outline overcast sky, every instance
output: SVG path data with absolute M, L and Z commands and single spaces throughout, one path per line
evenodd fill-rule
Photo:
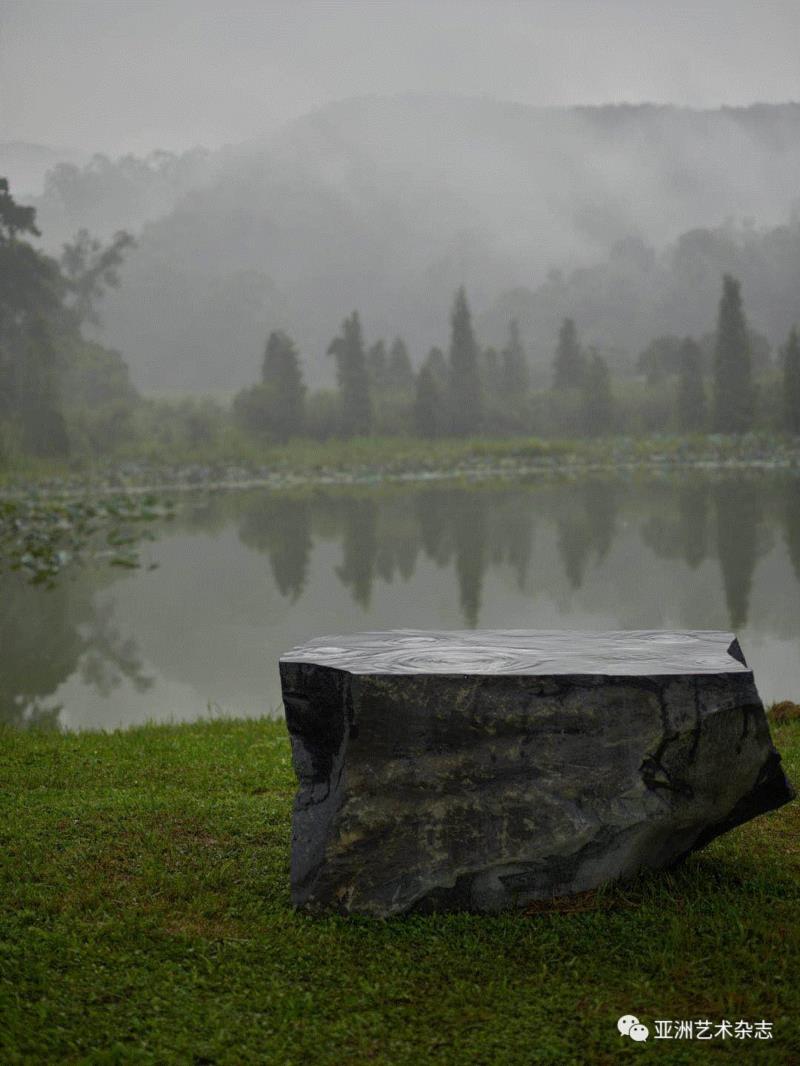
M 655 101 L 702 107 L 800 99 L 800 0 L 531 0 L 520 2 L 497 0 L 297 0 L 253 3 L 211 0 L 0 0 L 0 141 L 17 140 L 110 153 L 233 143 L 258 135 L 329 100 L 370 93 L 443 92 L 483 95 L 535 105 Z

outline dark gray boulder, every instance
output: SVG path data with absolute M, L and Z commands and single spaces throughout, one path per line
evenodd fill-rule
M 384 916 L 410 911 L 463 909 L 490 912 L 590 889 L 603 883 L 672 864 L 726 830 L 792 799 L 753 678 L 733 634 L 720 632 L 627 632 L 593 633 L 525 631 L 430 632 L 402 630 L 320 638 L 295 649 L 279 660 L 284 703 L 299 787 L 294 810 L 291 866 L 292 902 L 307 909 Z

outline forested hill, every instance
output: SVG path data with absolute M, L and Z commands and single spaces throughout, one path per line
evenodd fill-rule
M 800 104 L 699 111 L 650 105 L 549 109 L 454 97 L 369 97 L 329 105 L 286 126 L 277 136 L 212 153 L 61 168 L 50 173 L 44 196 L 35 204 L 46 241 L 85 225 L 102 235 L 123 227 L 137 231 L 139 245 L 125 266 L 122 287 L 106 297 L 104 340 L 123 351 L 138 384 L 147 389 L 234 389 L 252 380 L 268 330 L 283 327 L 297 338 L 312 384 L 332 373 L 324 352 L 345 314 L 358 307 L 368 339 L 402 333 L 416 361 L 430 345 L 446 339 L 448 309 L 456 286 L 466 283 L 485 344 L 502 341 L 508 312 L 520 315 L 524 340 L 536 359 L 550 359 L 558 317 L 572 314 L 593 344 L 622 350 L 621 362 L 659 332 L 701 332 L 712 325 L 722 271 L 741 274 L 746 308 L 755 326 L 777 344 L 800 308 L 800 223 L 788 223 L 800 197 Z

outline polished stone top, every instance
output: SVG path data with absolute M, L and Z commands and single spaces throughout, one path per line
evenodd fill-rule
M 341 670 L 354 674 L 531 675 L 568 675 L 651 676 L 750 672 L 733 633 L 718 631 L 617 631 L 595 632 L 523 630 L 425 631 L 405 629 L 320 637 L 295 648 L 280 658 L 281 663 L 307 663 Z

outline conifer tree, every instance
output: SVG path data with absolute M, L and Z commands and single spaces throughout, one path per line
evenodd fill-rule
M 278 440 L 285 440 L 294 435 L 302 435 L 304 427 L 305 387 L 298 352 L 292 339 L 284 331 L 272 331 L 267 340 L 262 368 L 262 384 L 270 389 L 270 396 L 268 421 L 271 434 Z
M 414 421 L 416 430 L 419 435 L 426 438 L 432 438 L 439 435 L 441 427 L 443 399 L 442 389 L 431 366 L 427 363 L 421 367 L 416 380 L 416 385 L 414 407 Z
M 591 356 L 586 367 L 583 384 L 583 403 L 584 425 L 587 433 L 591 435 L 601 435 L 607 433 L 611 428 L 613 412 L 613 402 L 609 368 L 604 359 L 595 351 Z
M 387 358 L 384 341 L 380 339 L 369 348 L 367 354 L 367 361 L 368 373 L 371 385 L 376 391 L 381 392 L 387 387 Z
M 387 370 L 388 387 L 396 392 L 410 393 L 414 386 L 414 373 L 406 345 L 401 337 L 396 337 L 392 344 L 389 354 Z
M 793 327 L 783 352 L 784 365 L 783 370 L 784 428 L 791 434 L 800 434 L 800 340 L 797 327 Z
M 554 370 L 554 388 L 558 389 L 574 387 L 579 387 L 583 384 L 586 371 L 586 360 L 578 339 L 575 323 L 572 318 L 564 318 L 560 328 L 558 342 L 553 366 Z
M 445 389 L 448 381 L 448 369 L 447 360 L 445 355 L 441 348 L 435 346 L 430 349 L 423 365 L 428 366 L 441 390 Z
M 499 354 L 494 346 L 488 346 L 481 354 L 481 375 L 484 393 L 492 396 L 500 392 L 502 387 L 502 366 Z
M 482 419 L 482 403 L 479 370 L 479 349 L 472 329 L 471 314 L 463 285 L 456 294 L 451 317 L 451 337 L 449 355 L 449 397 L 450 425 L 452 433 L 457 436 L 465 436 L 479 432 Z
M 346 436 L 369 435 L 372 423 L 372 408 L 363 339 L 360 321 L 357 310 L 342 322 L 341 334 L 332 341 L 327 352 L 335 357 L 337 366 L 337 380 L 341 396 L 342 433 Z
M 752 380 L 750 341 L 740 293 L 740 283 L 727 273 L 723 279 L 723 292 L 719 305 L 714 357 L 714 424 L 717 431 L 727 433 L 745 433 L 753 424 L 755 395 Z
M 503 356 L 501 386 L 504 393 L 509 397 L 521 398 L 527 394 L 530 386 L 530 374 L 525 351 L 520 338 L 518 323 L 516 319 L 512 318 L 509 324 L 509 334 L 507 346 L 503 351 Z
M 677 421 L 682 430 L 693 432 L 701 431 L 705 427 L 707 415 L 707 405 L 702 372 L 702 353 L 698 344 L 690 337 L 686 337 L 681 344 L 679 355 L 679 378 L 677 400 Z

